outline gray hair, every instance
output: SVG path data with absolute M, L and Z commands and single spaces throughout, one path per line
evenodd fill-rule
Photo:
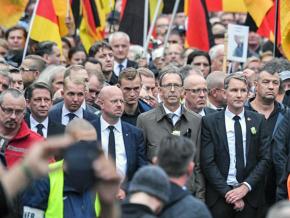
M 244 83 L 247 87 L 248 89 L 248 82 L 245 76 L 239 73 L 233 73 L 228 75 L 227 75 L 225 79 L 224 80 L 224 88 L 227 89 L 228 89 L 230 81 L 233 79 L 239 80 L 240 81 Z
M 214 59 L 219 55 L 217 54 L 221 51 L 224 51 L 224 45 L 222 44 L 218 44 L 220 45 L 216 45 L 212 47 L 209 51 L 209 55 L 212 61 Z
M 183 77 L 180 72 L 180 69 L 177 67 L 171 64 L 170 64 L 161 69 L 161 71 L 160 71 L 158 76 L 159 80 L 159 83 L 160 87 L 162 85 L 162 81 L 165 75 L 170 74 L 175 74 L 179 76 L 181 80 L 183 86 Z
M 116 32 L 115 32 L 109 35 L 108 42 L 109 40 L 109 44 L 111 44 L 114 38 L 116 38 L 123 37 L 127 39 L 130 44 L 130 38 L 128 34 L 124 32 L 118 31 Z
M 278 202 L 271 207 L 266 217 L 267 218 L 290 218 L 290 202 L 288 200 L 285 200 Z
M 23 98 L 24 102 L 25 100 L 23 93 L 17 89 L 12 88 L 8 88 L 8 89 L 3 91 L 0 95 L 0 104 L 2 104 L 4 100 L 5 95 L 10 94 L 15 98 Z
M 224 86 L 224 80 L 226 76 L 226 74 L 221 71 L 215 71 L 211 73 L 206 77 L 208 78 L 206 78 L 208 90 L 210 91 L 212 89 L 216 88 L 220 88 Z

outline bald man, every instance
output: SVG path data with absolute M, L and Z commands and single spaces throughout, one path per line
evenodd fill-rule
M 203 116 L 210 113 L 216 112 L 215 110 L 208 107 L 206 107 L 207 103 L 207 95 L 208 91 L 207 87 L 207 83 L 202 74 L 196 73 L 190 73 L 184 80 L 184 88 L 185 92 L 184 96 L 185 102 L 185 107 L 190 110 Z
M 120 120 L 124 110 L 124 101 L 121 89 L 115 86 L 107 86 L 102 88 L 99 94 L 99 105 L 101 109 L 101 116 L 96 120 L 92 122 L 97 131 L 98 140 L 101 144 L 106 156 L 111 156 L 115 163 L 118 172 L 123 179 L 123 181 L 130 181 L 137 170 L 141 167 L 147 164 L 147 160 L 145 154 L 144 138 L 141 130 L 130 124 Z M 123 194 L 118 196 L 122 199 L 125 197 Z

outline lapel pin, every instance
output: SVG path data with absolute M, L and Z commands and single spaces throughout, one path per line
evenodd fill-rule
M 247 121 L 251 121 L 251 118 L 249 117 L 247 117 Z

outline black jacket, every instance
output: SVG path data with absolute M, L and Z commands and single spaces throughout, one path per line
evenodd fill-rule
M 126 202 L 122 204 L 122 218 L 157 218 L 157 216 L 155 216 L 152 210 L 148 207 L 144 205 L 139 204 L 135 204 L 127 202 Z

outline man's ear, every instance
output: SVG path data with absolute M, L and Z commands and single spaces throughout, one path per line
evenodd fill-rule
M 153 166 L 154 165 L 158 165 L 158 161 L 157 156 L 154 156 L 152 159 Z
M 193 161 L 190 161 L 187 168 L 187 174 L 190 176 L 193 174 L 194 168 L 195 165 Z
M 64 90 L 62 88 L 60 92 L 62 97 L 64 97 Z

